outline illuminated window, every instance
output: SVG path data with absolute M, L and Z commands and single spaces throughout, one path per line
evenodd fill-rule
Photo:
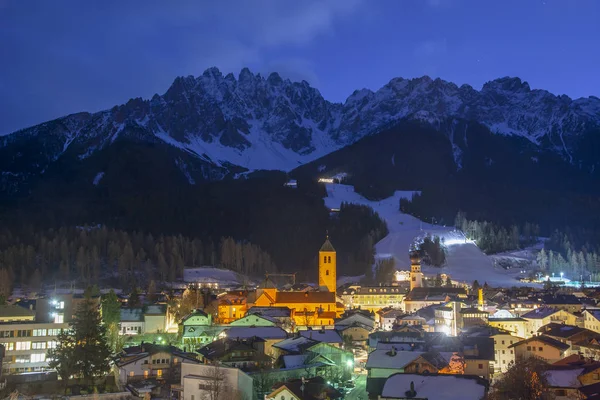
M 46 361 L 46 354 L 44 353 L 39 353 L 35 354 L 32 354 L 31 357 L 31 362 L 42 362 Z
M 30 350 L 31 348 L 31 342 L 29 341 L 25 341 L 27 342 L 17 342 L 16 345 L 16 350 Z
M 64 315 L 62 314 L 55 314 L 54 321 L 54 323 L 63 323 L 64 321 Z
M 157 372 L 157 377 L 160 378 L 162 377 L 162 371 L 163 370 L 159 369 L 155 372 Z
M 148 378 L 149 372 L 150 371 L 146 370 L 143 372 L 144 378 Z
M 130 371 L 129 374 L 130 377 L 133 377 L 135 375 L 134 371 Z

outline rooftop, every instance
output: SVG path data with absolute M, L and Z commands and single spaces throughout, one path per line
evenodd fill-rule
M 421 399 L 440 400 L 452 400 L 456 399 L 469 400 L 478 400 L 484 398 L 487 390 L 486 384 L 483 380 L 468 376 L 456 375 L 428 375 L 406 374 L 395 374 L 386 379 L 382 392 L 381 397 L 392 398 L 398 398 L 413 397 Z M 415 393 L 411 396 L 408 395 L 413 387 Z
M 538 341 L 550 346 L 554 347 L 560 350 L 566 350 L 570 348 L 570 346 L 548 336 L 542 335 L 538 335 L 522 341 L 513 344 L 509 346 L 510 348 L 518 346 L 535 341 Z

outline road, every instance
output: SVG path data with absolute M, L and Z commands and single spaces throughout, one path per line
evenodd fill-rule
M 350 392 L 345 395 L 345 400 L 368 400 L 368 396 L 366 390 L 366 381 L 367 375 L 359 375 L 355 381 L 356 387 Z

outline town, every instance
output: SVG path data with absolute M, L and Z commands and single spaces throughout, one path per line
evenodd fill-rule
M 568 288 L 552 285 L 536 288 L 497 288 L 453 282 L 451 277 L 428 277 L 422 273 L 420 252 L 410 250 L 410 271 L 397 272 L 395 282 L 373 285 L 337 284 L 336 250 L 328 236 L 318 251 L 319 266 L 314 271 L 316 285 L 295 283 L 295 276 L 266 275 L 257 286 L 240 285 L 226 279 L 227 271 L 198 268 L 185 269 L 185 280 L 175 294 L 164 291 L 124 293 L 91 288 L 82 293 L 50 293 L 34 298 L 13 296 L 7 304 L 0 306 L 0 357 L 2 361 L 1 390 L 6 393 L 39 396 L 101 394 L 114 397 L 173 398 L 184 400 L 239 398 L 244 399 L 327 399 L 447 398 L 480 399 L 498 382 L 511 386 L 510 375 L 543 372 L 547 379 L 545 384 L 557 399 L 593 397 L 600 389 L 600 292 L 593 288 Z M 447 397 L 438 397 L 442 387 Z M 91 348 L 96 356 L 85 355 Z

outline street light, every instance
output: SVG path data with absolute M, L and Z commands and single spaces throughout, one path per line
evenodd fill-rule
M 561 272 L 560 273 L 561 281 L 563 278 L 563 274 L 565 273 Z
M 351 359 L 347 360 L 347 362 L 346 362 L 348 367 L 352 367 L 354 363 L 353 364 L 353 360 L 349 360 Z

